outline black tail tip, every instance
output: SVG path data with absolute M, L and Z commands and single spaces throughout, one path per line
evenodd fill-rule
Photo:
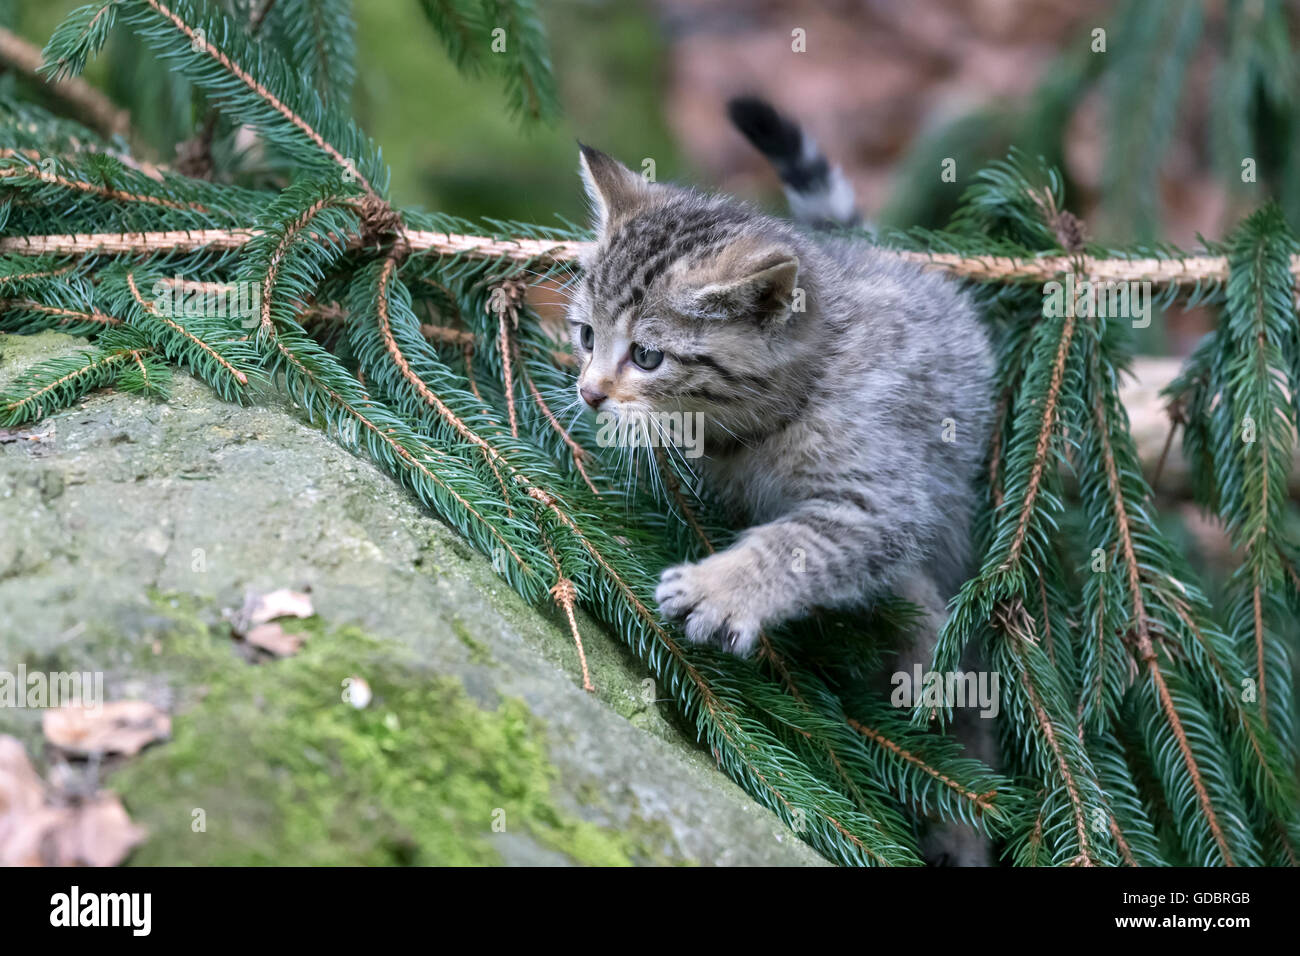
M 755 96 L 734 97 L 727 103 L 727 113 L 734 126 L 761 152 L 774 159 L 791 160 L 800 156 L 802 135 L 798 126 L 784 117 L 767 101 Z

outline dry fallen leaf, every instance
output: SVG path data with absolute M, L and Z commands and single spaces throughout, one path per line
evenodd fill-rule
M 17 865 L 34 854 L 39 842 L 30 846 L 26 827 L 41 815 L 45 800 L 45 785 L 28 760 L 23 746 L 15 737 L 0 735 L 0 865 Z
M 0 735 L 0 866 L 69 866 L 74 865 L 113 866 L 125 859 L 130 850 L 145 838 L 146 831 L 132 823 L 115 794 L 103 792 L 83 801 L 60 803 L 32 766 L 21 743 L 14 737 Z
M 147 831 L 132 823 L 116 795 L 102 791 L 86 802 L 67 809 L 67 817 L 53 830 L 49 848 L 56 865 L 83 865 L 101 867 L 114 866 L 126 858 L 130 851 L 146 837 Z
M 277 656 L 288 656 L 296 653 L 300 648 L 304 639 L 301 635 L 286 633 L 278 623 L 265 623 L 254 627 L 243 636 L 249 644 L 263 649 Z
M 242 608 L 232 619 L 232 628 L 236 636 L 241 636 L 251 645 L 281 657 L 296 654 L 305 639 L 302 635 L 287 634 L 274 619 L 288 617 L 306 618 L 315 614 L 309 594 L 283 588 L 264 594 L 249 589 Z
M 41 848 L 47 834 L 57 827 L 64 817 L 60 810 L 46 806 L 46 789 L 44 783 L 29 762 L 23 745 L 12 736 L 0 736 L 0 866 L 33 866 L 41 864 Z
M 171 731 L 170 717 L 151 703 L 134 699 L 108 703 L 99 708 L 65 707 L 46 711 L 43 715 L 42 728 L 47 741 L 67 753 L 80 756 L 108 753 L 134 755 L 149 743 L 168 738 Z
M 41 430 L 33 428 L 0 428 L 0 444 L 22 442 L 22 441 L 40 443 L 51 441 L 54 436 L 54 428 L 52 424 Z
M 246 596 L 244 605 L 235 623 L 235 629 L 237 633 L 245 634 L 255 627 L 281 617 L 293 617 L 304 618 L 312 616 L 314 612 L 310 594 L 282 588 L 265 594 L 250 590 Z

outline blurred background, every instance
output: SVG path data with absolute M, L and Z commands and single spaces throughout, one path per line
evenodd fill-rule
M 1092 0 L 596 0 L 551 0 L 539 5 L 557 77 L 562 112 L 552 124 L 523 124 L 508 112 L 496 77 L 463 78 L 413 0 L 366 0 L 356 5 L 359 56 L 354 111 L 391 161 L 395 199 L 454 214 L 545 221 L 584 214 L 574 174 L 574 139 L 581 138 L 633 164 L 653 157 L 660 178 L 684 179 L 780 206 L 774 178 L 725 121 L 723 103 L 738 92 L 759 92 L 805 123 L 850 176 L 871 221 L 892 226 L 942 225 L 972 172 L 1013 145 L 1061 165 L 1073 204 L 1099 239 L 1118 243 L 1160 239 L 1190 246 L 1199 232 L 1215 238 L 1260 198 L 1261 186 L 1240 183 L 1241 158 L 1256 158 L 1264 191 L 1278 193 L 1292 214 L 1300 207 L 1291 164 L 1296 131 L 1289 124 L 1296 83 L 1292 46 L 1299 7 L 1289 0 Z M 153 114 L 132 119 L 162 160 L 189 133 L 189 90 L 157 89 Z M 21 1 L 15 5 L 18 31 L 39 44 L 78 0 Z M 87 74 L 111 90 L 132 84 L 129 72 L 101 75 L 102 59 Z M 939 181 L 939 160 L 957 160 L 956 183 Z
M 872 226 L 942 228 L 977 170 L 1015 147 L 1060 169 L 1069 208 L 1083 218 L 1089 238 L 1120 247 L 1169 242 L 1187 249 L 1224 238 L 1243 214 L 1273 198 L 1300 230 L 1300 0 L 646 0 L 548 0 L 539 6 L 560 107 L 552 118 L 533 122 L 507 107 L 510 96 L 490 70 L 463 76 L 415 0 L 365 0 L 356 3 L 358 63 L 352 109 L 391 163 L 396 203 L 474 218 L 487 217 L 540 223 L 585 222 L 585 204 L 576 174 L 576 139 L 598 146 L 637 169 L 653 159 L 656 176 L 720 189 L 784 211 L 776 177 L 725 119 L 725 102 L 739 93 L 758 93 L 804 124 L 855 184 L 861 208 Z M 161 84 L 150 52 L 118 29 L 105 56 L 92 63 L 86 76 L 120 103 L 132 103 L 133 149 L 147 159 L 175 163 L 178 145 L 194 134 L 196 99 L 183 80 Z M 1216 317 L 1206 309 L 1170 310 L 1140 334 L 1141 360 L 1127 398 L 1144 459 L 1158 457 L 1170 430 L 1159 391 Z M 0 8 L 19 33 L 39 45 L 78 0 L 0 0 Z M 1165 481 L 1176 494 L 1183 483 L 1176 441 Z M 956 164 L 953 182 L 940 177 L 946 159 Z
M 586 214 L 575 174 L 575 139 L 598 146 L 635 167 L 653 158 L 658 178 L 693 182 L 782 208 L 775 177 L 725 120 L 724 103 L 738 93 L 759 93 L 805 124 L 852 179 L 868 219 L 879 226 L 943 226 L 974 171 L 1014 146 L 1059 166 L 1071 206 L 1086 221 L 1091 238 L 1117 244 L 1166 241 L 1191 248 L 1199 235 L 1220 239 L 1241 214 L 1273 195 L 1300 226 L 1300 131 L 1293 119 L 1297 95 L 1295 44 L 1300 7 L 1295 0 L 926 0 L 549 0 L 539 6 L 556 76 L 560 112 L 551 122 L 526 122 L 511 114 L 496 76 L 463 77 L 414 0 L 367 0 L 356 5 L 358 68 L 354 111 L 390 160 L 397 203 L 462 215 L 554 224 L 557 216 L 580 222 Z M 140 148 L 167 162 L 193 128 L 193 97 L 181 83 L 149 91 L 153 109 L 132 111 Z M 141 82 L 157 86 L 147 49 L 92 62 L 88 76 L 122 101 L 139 102 Z M 1157 320 L 1141 345 L 1145 352 L 1185 354 L 1207 325 L 1196 313 Z M 78 0 L 8 1 L 19 33 L 40 44 Z M 955 182 L 941 181 L 939 164 L 948 157 L 956 162 Z M 1242 182 L 1246 159 L 1253 161 L 1254 182 Z M 138 66 L 105 72 L 104 60 Z M 132 42 L 124 30 L 112 42 Z

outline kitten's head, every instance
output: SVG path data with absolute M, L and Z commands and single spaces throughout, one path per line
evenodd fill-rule
M 701 412 L 717 423 L 745 428 L 771 409 L 769 392 L 781 378 L 779 371 L 793 359 L 783 345 L 793 325 L 807 318 L 799 310 L 810 296 L 802 288 L 800 238 L 788 225 L 757 213 L 735 201 L 649 181 L 597 150 L 581 147 L 581 172 L 593 209 L 597 241 L 586 257 L 568 314 L 580 370 L 577 385 L 582 400 L 597 411 L 624 417 L 650 411 Z

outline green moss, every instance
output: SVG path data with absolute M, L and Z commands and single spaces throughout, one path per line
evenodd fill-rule
M 488 648 L 474 637 L 460 618 L 452 618 L 450 623 L 453 631 L 462 644 L 469 650 L 471 660 L 475 663 L 489 665 L 495 662 Z
M 354 628 L 335 629 L 316 618 L 303 623 L 304 647 L 295 657 L 252 664 L 241 658 L 229 639 L 171 599 L 158 604 L 171 610 L 174 626 L 161 637 L 161 655 L 194 700 L 174 715 L 173 740 L 151 748 L 113 773 L 108 783 L 151 836 L 130 861 L 137 864 L 487 864 L 501 862 L 502 839 L 493 823 L 582 863 L 604 865 L 657 861 L 643 848 L 654 834 L 621 834 L 574 818 L 558 809 L 550 789 L 556 773 L 548 757 L 543 726 L 520 700 L 502 700 L 495 710 L 484 710 L 468 697 L 458 680 L 429 673 L 401 646 L 375 639 Z M 344 679 L 364 677 L 374 696 L 362 710 L 342 701 Z M 198 810 L 202 811 L 204 829 L 197 832 Z

